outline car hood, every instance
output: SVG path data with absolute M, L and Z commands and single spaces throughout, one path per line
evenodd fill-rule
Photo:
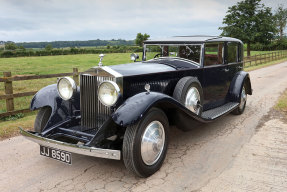
M 173 67 L 168 65 L 156 63 L 138 62 L 134 62 L 136 63 L 124 64 L 123 64 L 111 66 L 108 66 L 115 71 L 123 75 L 124 76 L 129 76 L 146 74 L 155 73 L 165 72 L 172 71 L 176 71 L 176 68 Z

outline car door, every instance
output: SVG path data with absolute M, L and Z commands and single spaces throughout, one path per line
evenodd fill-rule
M 217 107 L 224 104 L 226 96 L 227 95 L 229 86 L 227 86 L 228 81 L 229 67 L 225 63 L 224 59 L 224 55 L 225 45 L 223 41 L 218 43 L 206 43 L 204 49 L 204 57 L 203 66 L 204 64 L 203 72 L 204 86 L 203 84 L 204 101 L 203 110 L 206 110 Z

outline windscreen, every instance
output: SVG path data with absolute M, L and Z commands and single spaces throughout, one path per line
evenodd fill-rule
M 201 50 L 201 45 L 197 45 L 199 44 L 195 45 L 146 45 L 145 50 L 145 60 L 148 60 L 158 58 L 181 58 L 190 60 L 194 62 L 199 63 L 200 62 Z

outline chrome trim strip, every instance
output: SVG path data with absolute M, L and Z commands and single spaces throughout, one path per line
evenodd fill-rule
M 20 132 L 20 134 L 23 136 L 27 139 L 37 143 L 43 146 L 50 147 L 70 152 L 79 154 L 84 155 L 102 158 L 112 159 L 116 160 L 120 160 L 121 156 L 121 151 L 119 150 L 102 149 L 102 148 L 89 147 L 82 145 L 72 144 L 64 142 L 54 140 L 42 137 L 34 134 L 30 132 L 24 130 L 20 127 L 19 126 Z

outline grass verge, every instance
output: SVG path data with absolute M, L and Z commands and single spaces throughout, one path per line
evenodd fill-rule
M 32 113 L 26 114 L 21 118 L 13 120 L 8 121 L 6 120 L 0 120 L 0 140 L 2 140 L 15 136 L 19 135 L 19 131 L 18 127 L 21 127 L 27 130 L 31 130 L 32 127 L 33 129 L 34 121 L 37 113 L 33 112 Z
M 285 113 L 287 118 L 287 88 L 280 97 L 275 107 L 275 109 L 279 110 Z

